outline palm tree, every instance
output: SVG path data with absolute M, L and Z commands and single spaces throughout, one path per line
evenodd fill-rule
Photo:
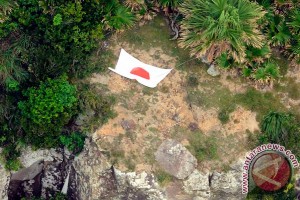
M 181 33 L 182 37 L 180 41 L 180 45 L 186 48 L 190 48 L 191 54 L 199 58 L 205 55 L 210 63 L 211 62 L 223 53 L 227 54 L 239 63 L 243 63 L 245 60 L 247 46 L 252 46 L 256 48 L 261 48 L 263 45 L 263 37 L 258 28 L 258 20 L 263 17 L 265 13 L 262 8 L 256 3 L 245 0 L 186 0 L 179 9 L 185 17 L 182 21 Z

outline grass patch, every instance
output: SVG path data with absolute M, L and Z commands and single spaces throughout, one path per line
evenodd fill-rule
M 284 84 L 282 84 L 278 83 L 278 82 L 274 84 L 274 87 L 275 91 L 279 92 L 288 93 L 288 95 L 291 99 L 296 100 L 300 99 L 300 84 L 295 82 L 295 80 L 291 78 L 286 78 L 284 79 L 283 80 Z
M 110 157 L 109 155 L 112 164 L 115 165 L 113 164 L 117 164 L 121 161 L 119 160 L 123 160 L 125 158 L 125 154 L 124 150 L 120 149 L 111 149 L 110 152 Z
M 278 63 L 280 74 L 284 76 L 285 75 L 287 74 L 289 66 L 289 63 L 288 58 L 284 57 L 283 55 L 279 53 L 274 53 L 273 51 L 273 56 L 272 54 L 271 58 L 277 65 Z
M 104 49 L 106 50 L 102 50 L 94 51 L 90 57 L 87 63 L 88 63 L 88 65 L 84 70 L 83 74 L 80 75 L 86 77 L 86 76 L 91 74 L 95 72 L 101 73 L 107 71 L 109 67 L 112 67 L 117 58 L 110 49 Z
M 129 171 L 134 171 L 136 167 L 136 163 L 134 162 L 137 158 L 135 154 L 132 152 L 130 154 L 131 156 L 130 157 L 125 159 L 124 163 Z
M 155 134 L 158 133 L 158 129 L 154 127 L 149 127 L 148 130 L 153 133 Z
M 272 93 L 268 92 L 263 93 L 258 91 L 253 88 L 249 88 L 245 93 L 235 95 L 236 99 L 237 102 L 248 109 L 257 113 L 257 121 L 261 121 L 264 115 L 265 115 L 271 111 L 279 111 L 281 112 L 286 110 L 286 109 L 279 99 L 275 97 Z
M 157 179 L 158 182 L 162 187 L 166 185 L 173 180 L 173 177 L 169 174 L 161 169 L 159 169 L 155 171 L 154 174 Z
M 136 141 L 137 135 L 135 132 L 131 131 L 126 131 L 125 134 L 126 137 L 129 138 L 132 143 L 134 143 Z
M 218 154 L 217 149 L 218 145 L 215 137 L 211 136 L 205 136 L 201 133 L 200 132 L 197 132 L 190 134 L 189 141 L 190 145 L 187 147 L 191 152 L 198 160 L 198 161 L 211 160 L 218 159 Z
M 235 107 L 235 99 L 234 97 L 228 89 L 218 85 L 219 84 L 214 84 L 213 88 L 208 88 L 204 86 L 200 83 L 200 86 L 206 90 L 203 91 L 191 89 L 188 89 L 187 102 L 195 105 L 199 107 L 208 108 L 208 109 L 213 107 L 216 108 L 225 109 L 229 107 Z
M 218 119 L 222 122 L 220 123 L 225 124 L 229 122 L 230 118 L 230 116 L 229 116 L 231 112 L 233 112 L 235 110 L 235 106 L 233 103 L 232 105 L 228 106 L 230 107 L 222 108 L 218 114 Z
M 141 98 L 140 98 L 135 105 L 133 109 L 135 113 L 139 113 L 145 115 L 149 108 L 149 106 L 145 100 Z
M 199 84 L 198 76 L 197 76 L 193 74 L 191 75 L 189 75 L 187 79 L 187 85 L 190 87 L 197 87 Z

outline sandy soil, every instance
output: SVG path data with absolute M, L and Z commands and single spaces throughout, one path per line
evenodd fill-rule
M 135 81 L 124 78 L 110 71 L 107 75 L 94 74 L 90 81 L 93 83 L 100 83 L 108 85 L 110 92 L 117 96 L 120 101 L 117 104 L 114 109 L 119 114 L 116 118 L 109 120 L 109 122 L 97 130 L 94 135 L 99 141 L 100 145 L 114 147 L 116 139 L 123 135 L 122 140 L 119 144 L 121 149 L 125 151 L 125 158 L 133 159 L 136 166 L 136 171 L 143 170 L 152 170 L 153 166 L 153 162 L 147 162 L 147 159 L 153 159 L 152 155 L 145 156 L 145 152 L 153 154 L 162 140 L 172 137 L 187 145 L 189 144 L 183 133 L 178 133 L 180 137 L 176 137 L 177 133 L 174 133 L 174 127 L 178 126 L 184 129 L 188 129 L 189 124 L 192 122 L 197 124 L 203 134 L 208 135 L 217 131 L 220 137 L 226 137 L 230 135 L 239 135 L 238 140 L 236 145 L 246 145 L 245 129 L 247 129 L 253 132 L 258 129 L 258 124 L 255 119 L 255 114 L 240 107 L 235 110 L 230 116 L 231 120 L 228 124 L 222 125 L 218 118 L 218 110 L 215 108 L 209 109 L 205 109 L 193 105 L 189 105 L 186 101 L 186 94 L 185 82 L 187 73 L 173 69 L 171 73 L 161 82 L 157 88 L 153 89 L 146 88 Z M 111 48 L 117 57 L 122 47 L 135 57 L 146 63 L 165 68 L 175 68 L 176 59 L 164 53 L 162 49 L 158 48 L 152 48 L 148 51 L 130 48 L 127 43 L 112 45 Z M 219 81 L 232 92 L 242 92 L 246 89 L 245 85 L 238 85 L 226 78 L 227 74 L 223 74 Z M 218 162 L 219 167 L 236 159 L 236 155 L 227 155 L 219 160 L 205 164 L 205 168 L 210 168 Z M 126 131 L 121 125 L 122 120 L 133 120 L 136 126 L 134 130 Z M 245 146 L 244 151 L 240 147 L 236 153 L 243 155 L 247 151 Z M 121 160 L 118 167 L 127 170 L 126 165 Z M 226 152 L 235 147 L 223 145 L 226 149 L 221 150 Z M 134 140 L 127 138 L 128 132 L 134 135 Z

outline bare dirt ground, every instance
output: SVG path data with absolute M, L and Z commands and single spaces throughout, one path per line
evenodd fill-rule
M 239 106 L 230 116 L 230 122 L 224 125 L 218 120 L 218 108 L 204 108 L 189 104 L 186 100 L 186 80 L 187 72 L 175 70 L 176 58 L 166 54 L 161 48 L 157 47 L 147 50 L 132 48 L 127 43 L 116 44 L 112 38 L 111 47 L 117 58 L 122 47 L 128 52 L 143 62 L 164 68 L 173 68 L 170 74 L 160 83 L 158 87 L 153 89 L 147 88 L 134 81 L 122 77 L 112 72 L 105 75 L 94 74 L 91 83 L 101 83 L 107 85 L 111 93 L 117 96 L 118 102 L 114 109 L 118 114 L 117 118 L 112 119 L 107 123 L 96 131 L 94 135 L 98 140 L 101 147 L 111 150 L 117 146 L 122 151 L 117 163 L 118 167 L 124 170 L 130 170 L 130 164 L 134 165 L 136 171 L 142 170 L 151 171 L 155 166 L 155 162 L 153 154 L 159 145 L 164 139 L 171 138 L 177 139 L 184 145 L 189 145 L 188 139 L 185 135 L 184 131 L 189 129 L 190 122 L 197 124 L 201 132 L 205 135 L 216 135 L 219 148 L 219 160 L 200 163 L 199 167 L 209 169 L 213 168 L 222 169 L 223 165 L 228 165 L 238 157 L 244 155 L 247 150 L 247 135 L 245 129 L 253 132 L 259 129 L 258 124 L 255 118 L 256 114 Z M 241 84 L 239 85 L 231 81 L 226 78 L 227 74 L 225 73 L 217 80 L 231 92 L 241 92 L 245 91 L 246 86 Z M 135 122 L 133 130 L 125 130 L 122 126 L 124 120 Z M 209 75 L 204 74 L 201 80 L 210 79 Z

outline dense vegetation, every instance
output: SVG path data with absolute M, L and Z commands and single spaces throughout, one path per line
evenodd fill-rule
M 280 76 L 278 62 L 277 64 L 272 55 L 272 48 L 279 48 L 295 65 L 299 60 L 299 43 L 300 5 L 298 1 L 279 1 L 265 0 L 256 2 L 247 0 L 207 0 L 187 0 L 179 8 L 185 17 L 182 21 L 182 32 L 181 45 L 190 49 L 191 55 L 201 58 L 204 57 L 209 63 L 214 63 L 223 68 L 230 68 L 235 67 L 240 69 L 242 75 L 256 80 L 269 81 Z
M 90 96 L 89 88 L 83 87 L 79 80 L 92 71 L 86 62 L 90 54 L 97 46 L 97 41 L 101 41 L 107 35 L 112 32 L 132 25 L 134 21 L 134 16 L 126 7 L 116 0 L 112 1 L 108 4 L 104 1 L 66 1 L 60 0 L 54 1 L 19 0 L 17 1 L 1 1 L 1 11 L 0 38 L 1 42 L 0 51 L 0 130 L 1 146 L 5 148 L 2 154 L 2 158 L 6 163 L 6 168 L 16 170 L 19 166 L 18 159 L 20 146 L 29 145 L 35 148 L 49 148 L 64 145 L 77 152 L 81 149 L 83 143 L 81 129 L 72 126 L 73 120 L 79 112 L 83 112 L 88 108 L 93 107 L 96 112 L 95 117 L 99 117 L 101 122 L 112 116 L 111 106 L 112 102 L 105 97 L 95 99 Z
M 200 58 L 225 69 L 236 68 L 243 77 L 268 84 L 281 76 L 281 65 L 273 52 L 281 52 L 292 65 L 298 65 L 300 61 L 300 3 L 296 0 L 287 1 L 271 0 L 164 0 L 151 1 L 135 0 L 88 0 L 82 1 L 58 0 L 54 1 L 38 0 L 8 0 L 0 2 L 0 144 L 2 148 L 1 159 L 8 170 L 17 170 L 20 166 L 18 159 L 21 147 L 30 145 L 34 148 L 66 147 L 75 154 L 82 150 L 86 133 L 95 127 L 90 126 L 95 120 L 99 126 L 115 115 L 111 109 L 115 98 L 97 92 L 95 88 L 85 83 L 83 79 L 96 70 L 103 71 L 106 67 L 104 58 L 97 66 L 88 65 L 88 60 L 95 49 L 114 32 L 134 25 L 135 20 L 151 19 L 150 11 L 160 11 L 169 17 L 177 14 L 172 20 L 181 28 L 178 43 L 189 51 L 192 57 Z M 300 157 L 299 140 L 299 117 L 279 110 L 274 110 L 275 106 L 268 103 L 276 98 L 266 93 L 260 93 L 256 90 L 250 88 L 245 94 L 238 94 L 233 97 L 247 108 L 258 112 L 258 116 L 261 121 L 261 133 L 258 137 L 257 143 L 273 142 L 284 145 Z M 216 145 L 212 139 L 203 140 L 199 135 L 194 133 L 190 147 L 200 161 L 207 155 L 215 157 Z M 219 113 L 219 118 L 225 125 L 229 120 L 229 113 L 235 109 L 227 104 Z M 79 114 L 92 113 L 93 117 L 78 127 L 75 122 Z M 197 76 L 190 76 L 187 85 L 192 88 L 199 84 Z M 190 94 L 187 98 L 192 102 L 204 103 Z M 165 179 L 166 174 L 160 173 L 161 179 Z M 226 99 L 222 93 L 217 99 Z M 271 109 L 275 112 L 268 113 Z M 100 51 L 104 56 L 105 52 Z

